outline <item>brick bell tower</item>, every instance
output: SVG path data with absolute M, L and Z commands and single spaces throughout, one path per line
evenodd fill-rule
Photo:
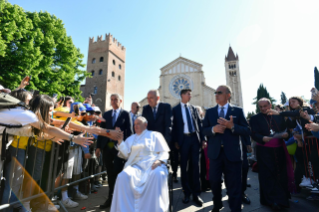
M 124 107 L 124 94 L 125 72 L 125 61 L 126 51 L 125 47 L 120 44 L 111 34 L 106 34 L 104 40 L 102 40 L 102 36 L 98 36 L 96 42 L 94 37 L 89 39 L 89 45 L 87 67 L 87 72 L 90 72 L 92 77 L 90 78 L 86 78 L 86 84 L 81 86 L 82 94 L 83 97 L 87 97 L 91 94 L 94 94 L 93 99 L 93 103 L 97 106 L 99 106 L 102 112 L 104 112 L 111 109 L 110 101 L 110 97 L 112 93 L 117 93 L 121 95 L 123 99 L 122 108 Z

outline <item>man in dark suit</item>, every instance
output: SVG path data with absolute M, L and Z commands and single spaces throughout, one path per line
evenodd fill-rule
M 177 161 L 178 157 L 176 157 L 176 151 L 171 147 L 173 147 L 171 143 L 171 118 L 172 114 L 171 107 L 169 104 L 160 102 L 160 96 L 158 90 L 150 90 L 147 95 L 147 99 L 149 104 L 143 107 L 143 109 L 142 116 L 146 118 L 148 122 L 147 130 L 156 131 L 162 133 L 171 150 L 170 153 L 170 157 L 172 165 L 173 172 L 175 183 L 177 180 L 176 176 L 177 168 Z
M 148 122 L 147 130 L 156 131 L 162 133 L 162 134 L 166 140 L 167 143 L 170 143 L 171 139 L 171 107 L 169 104 L 160 102 L 160 98 L 159 93 L 157 90 L 152 90 L 148 92 L 147 98 L 149 105 L 144 106 L 143 109 L 142 116 L 146 118 Z
M 203 123 L 203 133 L 208 139 L 208 156 L 210 160 L 210 168 L 209 172 L 214 204 L 213 212 L 217 212 L 223 207 L 221 199 L 221 177 L 223 172 L 224 174 L 226 187 L 229 198 L 229 204 L 232 212 L 241 211 L 241 206 L 242 198 L 241 187 L 242 149 L 240 143 L 240 136 L 250 136 L 250 129 L 244 115 L 242 108 L 232 106 L 228 103 L 231 97 L 231 87 L 224 85 L 218 87 L 215 93 L 215 98 L 218 105 L 207 110 Z
M 117 145 L 117 141 L 102 136 L 98 136 L 96 154 L 98 158 L 102 150 L 103 152 L 103 162 L 106 167 L 108 177 L 109 191 L 108 198 L 103 205 L 100 205 L 101 210 L 102 209 L 110 207 L 112 200 L 114 187 L 117 176 L 122 170 L 124 166 L 125 161 L 117 156 L 118 152 L 115 147 Z M 103 114 L 105 121 L 101 123 L 101 128 L 112 129 L 119 129 L 123 132 L 124 136 L 124 141 L 128 137 L 133 133 L 131 119 L 130 114 L 126 111 L 120 108 L 122 101 L 121 95 L 116 94 L 111 94 L 111 105 L 113 109 L 108 111 Z
M 130 114 L 132 125 L 133 131 L 135 134 L 134 127 L 134 123 L 136 119 L 139 115 L 138 113 L 140 106 L 141 105 L 137 102 L 133 102 L 131 105 L 131 109 Z
M 247 177 L 249 169 L 249 166 L 247 158 L 247 153 L 253 152 L 252 151 L 251 146 L 250 136 L 241 136 L 242 148 L 243 152 L 243 156 L 242 173 L 242 202 L 246 204 L 250 204 L 251 202 L 250 200 L 245 193 L 245 192 L 247 188 Z
M 198 113 L 196 108 L 188 103 L 191 99 L 191 89 L 182 89 L 181 92 L 181 103 L 174 107 L 172 111 L 173 118 L 172 135 L 173 136 L 176 148 L 180 151 L 181 159 L 181 174 L 182 184 L 184 195 L 183 203 L 187 204 L 190 200 L 190 195 L 193 194 L 193 200 L 198 206 L 202 206 L 203 202 L 201 198 L 199 197 L 201 189 L 200 186 L 199 161 L 200 150 L 202 146 L 205 148 L 207 144 L 203 135 L 202 134 L 202 124 Z M 188 175 L 189 171 L 191 172 L 191 176 L 193 181 L 191 187 Z M 192 163 L 192 169 L 188 170 L 189 163 Z

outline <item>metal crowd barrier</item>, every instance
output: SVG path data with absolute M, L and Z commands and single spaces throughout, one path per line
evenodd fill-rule
M 318 170 L 319 168 L 319 142 L 317 138 L 313 136 L 306 136 L 304 140 L 304 144 L 302 150 L 304 158 L 304 161 L 303 161 L 305 169 L 305 176 L 310 179 L 312 183 L 317 181 L 319 178 L 318 174 L 319 175 L 318 171 L 316 173 L 316 169 Z
M 11 163 L 10 184 L 10 192 L 8 200 L 8 203 L 0 205 L 0 211 L 1 211 L 7 208 L 12 207 L 18 204 L 22 204 L 23 202 L 30 201 L 36 198 L 43 197 L 45 198 L 45 210 L 48 211 L 48 206 L 49 202 L 56 191 L 95 177 L 107 173 L 104 171 L 84 177 L 78 180 L 59 186 L 55 188 L 55 181 L 58 176 L 58 161 L 62 159 L 62 170 L 64 170 L 64 159 L 65 154 L 59 155 L 60 147 L 59 145 L 52 141 L 52 145 L 51 150 L 48 171 L 48 176 L 45 191 L 41 189 L 42 178 L 44 166 L 45 158 L 46 153 L 45 148 L 47 144 L 47 141 L 45 141 L 43 150 L 43 154 L 41 162 L 42 170 L 40 176 L 39 184 L 37 184 L 32 177 L 31 184 L 36 183 L 36 187 L 34 193 L 38 194 L 33 194 L 29 193 L 28 197 L 22 199 L 23 189 L 26 177 L 29 178 L 34 175 L 35 168 L 36 164 L 36 157 L 33 163 L 33 169 L 31 173 L 32 175 L 26 171 L 26 164 L 28 157 L 28 151 L 31 144 L 31 137 L 29 139 L 24 160 L 24 164 L 20 164 L 16 159 L 18 156 L 18 151 L 22 149 L 18 149 L 20 141 L 19 137 L 17 144 L 17 150 L 14 156 L 15 158 Z M 12 190 L 13 186 L 17 186 L 15 179 L 15 171 L 16 165 L 20 166 L 23 170 L 23 180 L 21 184 L 17 194 L 13 194 Z M 57 201 L 60 206 L 60 210 L 63 210 L 67 212 L 67 210 L 61 202 L 62 201 Z M 9 202 L 12 195 L 15 195 L 18 200 L 10 203 Z M 35 156 L 40 151 L 38 147 L 39 143 L 38 141 L 35 150 Z M 63 153 L 65 153 L 67 144 L 64 144 L 62 149 Z M 95 159 L 94 155 L 90 160 Z M 1 192 L 3 192 L 4 188 L 1 188 Z M 89 167 L 92 163 L 88 163 Z M 6 165 L 4 165 L 4 171 Z M 60 182 L 62 184 L 62 178 Z M 67 143 L 68 141 L 63 142 Z

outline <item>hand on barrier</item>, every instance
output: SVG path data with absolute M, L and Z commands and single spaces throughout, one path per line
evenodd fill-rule
M 100 152 L 101 154 L 100 148 L 97 148 L 95 152 L 96 157 L 99 158 L 100 156 Z

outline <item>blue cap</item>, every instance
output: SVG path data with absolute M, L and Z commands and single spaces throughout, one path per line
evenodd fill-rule
M 85 107 L 87 112 L 94 112 L 94 109 L 90 106 L 92 105 L 86 103 L 82 105 L 86 106 Z
M 86 109 L 81 102 L 74 102 L 76 103 L 72 103 L 71 106 L 70 113 L 74 112 L 74 106 L 76 106 L 77 105 L 79 109 L 80 112 L 86 112 Z

